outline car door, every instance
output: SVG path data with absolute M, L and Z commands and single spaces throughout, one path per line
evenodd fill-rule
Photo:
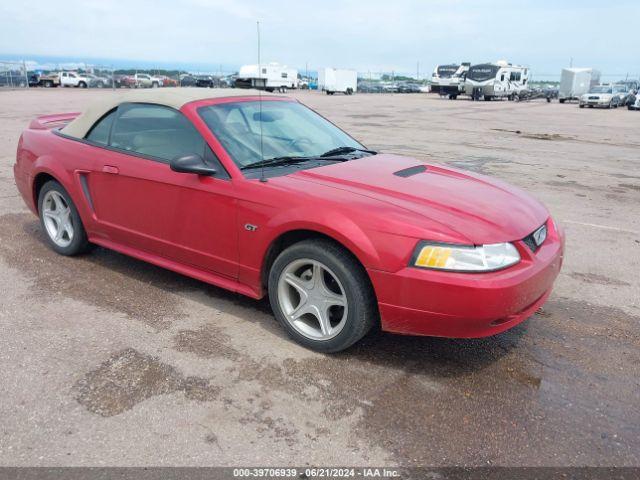
M 177 110 L 157 105 L 132 103 L 122 105 L 98 122 L 87 135 L 87 141 L 95 145 L 92 171 L 89 176 L 88 188 L 96 219 L 105 238 L 118 244 L 232 278 L 236 278 L 238 265 L 236 220 L 236 202 L 233 185 L 229 176 L 204 140 L 186 117 Z M 169 164 L 171 158 L 195 153 L 202 155 L 217 171 L 216 176 L 202 176 L 171 171 Z

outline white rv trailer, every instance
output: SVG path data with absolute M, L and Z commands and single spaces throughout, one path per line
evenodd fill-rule
M 510 64 L 505 61 L 497 61 L 499 62 L 473 65 L 468 70 L 465 81 L 465 93 L 475 99 L 483 98 L 488 101 L 497 98 L 516 98 L 520 93 L 528 88 L 529 74 L 529 68 L 522 66 Z
M 252 88 L 263 89 L 268 91 L 292 89 L 297 88 L 298 84 L 298 71 L 276 63 L 268 63 L 258 66 L 257 64 L 249 65 L 245 65 L 240 68 L 238 76 L 235 83 L 236 87 L 243 88 Z
M 572 100 L 578 100 L 581 96 L 589 91 L 591 87 L 599 83 L 600 77 L 599 72 L 590 68 L 564 68 L 561 72 L 561 77 L 558 96 L 560 104 Z
M 464 93 L 464 83 L 467 71 L 468 71 L 471 63 L 463 62 L 462 64 L 438 65 L 436 66 L 432 75 L 431 86 L 431 92 L 437 93 L 443 96 L 449 96 L 450 99 L 455 99 L 460 94 Z
M 327 68 L 323 68 L 318 71 L 318 90 L 326 92 L 329 96 L 337 92 L 343 93 L 350 95 L 357 91 L 357 72 L 354 70 Z

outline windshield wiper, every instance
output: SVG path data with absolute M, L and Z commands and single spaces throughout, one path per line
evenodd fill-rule
M 347 146 L 341 146 L 328 151 L 320 155 L 321 158 L 330 157 L 337 155 L 348 154 L 348 153 L 361 152 L 366 153 L 374 155 L 378 152 L 370 150 Z
M 258 161 L 242 167 L 241 170 L 246 170 L 264 167 L 289 165 L 314 160 L 346 160 L 344 159 L 334 158 L 337 156 L 357 152 L 361 152 L 369 154 L 376 154 L 377 152 L 370 150 L 356 148 L 354 147 L 343 146 L 328 151 L 318 156 L 287 156 L 275 157 Z
M 261 160 L 242 167 L 241 166 L 241 170 L 245 170 L 270 166 L 288 165 L 302 162 L 315 159 L 319 157 L 299 156 L 283 156 L 281 157 L 277 157 Z

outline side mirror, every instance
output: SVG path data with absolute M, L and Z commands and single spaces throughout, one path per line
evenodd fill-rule
M 199 154 L 191 154 L 179 157 L 178 157 L 170 161 L 170 169 L 179 173 L 191 173 L 199 175 L 212 176 L 216 174 L 216 169 L 206 164 L 203 159 Z

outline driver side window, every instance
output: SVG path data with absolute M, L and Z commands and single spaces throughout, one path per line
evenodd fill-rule
M 123 150 L 168 161 L 178 157 L 196 153 L 204 157 L 205 153 L 205 141 L 188 119 L 181 113 L 171 108 L 158 105 L 146 104 L 121 105 L 111 131 L 110 146 Z

